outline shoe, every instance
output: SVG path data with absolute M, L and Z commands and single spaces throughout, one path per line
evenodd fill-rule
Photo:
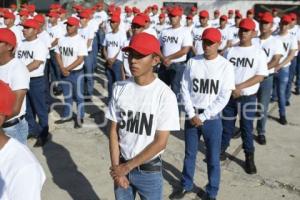
M 54 122 L 56 124 L 62 124 L 66 122 L 72 121 L 72 118 L 63 118 Z
M 37 135 L 33 133 L 29 133 L 27 137 L 27 139 L 35 138 L 39 138 L 38 137 Z
M 220 156 L 220 161 L 225 161 L 227 158 L 226 152 L 225 151 L 221 151 Z
M 286 106 L 290 106 L 290 102 L 288 101 L 286 101 Z
M 266 139 L 264 135 L 258 135 L 257 138 L 257 142 L 261 145 L 266 145 Z
M 186 199 L 183 197 L 187 194 L 192 193 L 192 190 L 186 191 L 188 190 L 183 189 L 179 189 L 181 190 L 175 191 L 171 196 L 170 194 L 170 199 L 173 200 Z
M 279 123 L 283 125 L 287 125 L 287 121 L 285 116 L 280 116 Z
M 237 138 L 241 137 L 241 132 L 242 131 L 238 130 L 234 132 L 232 136 L 233 139 L 237 139 Z
M 86 102 L 92 102 L 92 97 L 87 97 L 83 100 Z
M 40 137 L 38 137 L 36 143 L 35 142 L 34 147 L 40 147 L 44 146 L 47 142 L 48 140 L 46 136 L 46 138 Z
M 245 169 L 246 173 L 251 174 L 256 174 L 257 172 L 257 171 L 254 160 L 254 153 L 245 153 Z
M 62 94 L 62 91 L 57 89 L 54 89 L 53 94 L 56 96 L 58 96 Z
M 74 126 L 75 129 L 82 128 L 82 124 L 84 123 L 84 120 L 82 119 L 78 120 L 76 120 Z
M 300 90 L 298 89 L 296 89 L 294 94 L 296 95 L 300 95 Z
M 210 197 L 209 196 L 206 192 L 201 198 L 203 200 L 216 200 L 216 198 Z

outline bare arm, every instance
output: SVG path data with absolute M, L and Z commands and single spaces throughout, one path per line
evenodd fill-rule
M 176 52 L 175 53 L 168 56 L 166 57 L 171 60 L 179 58 L 184 55 L 188 53 L 191 47 L 183 47 L 182 49 Z
M 78 66 L 84 61 L 84 56 L 78 56 L 76 60 L 71 64 L 67 67 L 65 68 L 69 71 L 71 71 Z
M 42 63 L 45 63 L 43 61 L 35 60 L 33 60 L 29 65 L 28 63 L 27 67 L 29 71 L 30 72 L 39 68 Z
M 281 57 L 283 56 L 279 54 L 275 55 L 274 55 L 271 60 L 268 64 L 268 69 L 271 69 L 278 65 L 279 62 Z
M 119 157 L 120 159 L 120 154 L 119 143 L 117 131 L 117 123 L 112 121 L 109 121 L 109 128 L 110 126 L 109 135 L 109 147 L 110 151 L 111 165 L 113 167 L 119 165 L 120 162 Z
M 292 62 L 290 61 L 294 58 L 296 50 L 297 49 L 292 49 L 294 50 L 290 50 L 288 55 L 281 63 L 280 62 L 276 68 L 276 70 L 278 70 L 290 62 Z

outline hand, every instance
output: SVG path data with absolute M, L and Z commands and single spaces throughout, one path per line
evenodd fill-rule
M 163 60 L 163 64 L 167 67 L 169 67 L 171 64 L 171 59 L 170 59 L 167 57 L 166 56 Z
M 274 72 L 276 73 L 282 68 L 280 67 L 282 66 L 278 65 L 274 67 Z
M 114 184 L 125 189 L 127 189 L 129 186 L 129 181 L 126 176 L 121 176 L 123 177 L 116 177 L 114 180 Z
M 70 72 L 65 68 L 61 68 L 62 74 L 62 75 L 66 77 L 70 75 Z
M 127 163 L 125 163 L 115 166 L 110 167 L 110 174 L 113 178 L 117 177 L 126 176 L 131 170 Z
M 202 124 L 203 126 L 203 123 L 198 116 L 194 116 L 190 121 L 191 125 L 197 127 L 201 126 Z
M 237 98 L 241 96 L 241 89 L 238 87 L 236 87 L 236 89 L 232 91 L 232 94 L 233 98 Z
M 107 65 L 111 70 L 112 68 L 112 66 L 115 61 L 113 58 L 108 58 L 107 61 Z

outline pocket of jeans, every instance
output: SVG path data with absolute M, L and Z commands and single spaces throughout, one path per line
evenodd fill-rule
M 153 175 L 158 174 L 156 175 L 161 174 L 162 174 L 162 170 L 158 171 L 151 171 L 139 170 L 141 174 L 151 174 Z

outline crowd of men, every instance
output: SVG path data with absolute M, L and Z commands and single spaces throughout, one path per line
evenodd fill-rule
M 185 195 L 193 191 L 193 181 L 199 140 L 202 134 L 205 142 L 208 182 L 204 199 L 216 199 L 220 182 L 220 162 L 227 159 L 226 150 L 235 131 L 235 124 L 238 117 L 245 158 L 245 171 L 249 174 L 257 173 L 254 158 L 254 126 L 257 133 L 257 142 L 262 145 L 266 144 L 266 133 L 267 113 L 270 102 L 278 102 L 280 124 L 288 125 L 286 107 L 290 105 L 292 91 L 296 96 L 300 93 L 300 28 L 297 24 L 297 13 L 278 13 L 276 7 L 269 12 L 259 13 L 257 19 L 252 8 L 245 15 L 238 10 L 230 10 L 225 14 L 221 14 L 219 10 L 215 10 L 211 18 L 209 11 L 191 7 L 187 14 L 180 6 L 165 7 L 151 6 L 142 11 L 136 7 L 125 6 L 124 11 L 113 3 L 106 8 L 103 3 L 98 3 L 88 8 L 76 3 L 69 12 L 59 4 L 52 4 L 48 13 L 44 14 L 36 13 L 34 4 L 23 4 L 20 10 L 15 4 L 7 8 L 0 8 L 0 81 L 1 91 L 8 100 L 0 99 L 0 199 L 13 199 L 16 194 L 27 193 L 29 199 L 40 199 L 39 194 L 45 178 L 42 169 L 25 145 L 29 137 L 37 138 L 34 147 L 41 147 L 47 143 L 49 134 L 49 112 L 53 95 L 63 95 L 64 101 L 62 117 L 54 123 L 62 124 L 75 120 L 74 128 L 83 128 L 85 113 L 85 103 L 93 100 L 94 90 L 99 90 L 94 85 L 94 75 L 99 53 L 105 61 L 105 70 L 109 103 L 106 115 L 109 122 L 111 164 L 110 173 L 114 181 L 115 199 L 134 199 L 137 192 L 144 199 L 162 199 L 163 190 L 161 154 L 165 148 L 170 131 L 180 130 L 179 119 L 180 113 L 185 113 L 184 137 L 185 141 L 185 154 L 181 183 L 182 187 L 171 196 L 172 199 L 184 199 Z M 1 194 L 1 180 L 11 181 L 12 175 L 4 162 L 25 151 L 31 167 L 36 168 L 35 189 L 25 188 L 9 183 Z M 14 170 L 16 174 L 21 170 L 24 175 L 20 177 L 20 182 L 28 178 L 24 170 L 29 165 L 19 162 Z M 74 100 L 77 108 L 73 117 L 73 104 Z M 15 146 L 19 151 L 8 152 Z M 11 106 L 11 110 L 1 110 Z M 2 157 L 5 153 L 11 156 Z M 257 118 L 255 127 L 253 121 Z

